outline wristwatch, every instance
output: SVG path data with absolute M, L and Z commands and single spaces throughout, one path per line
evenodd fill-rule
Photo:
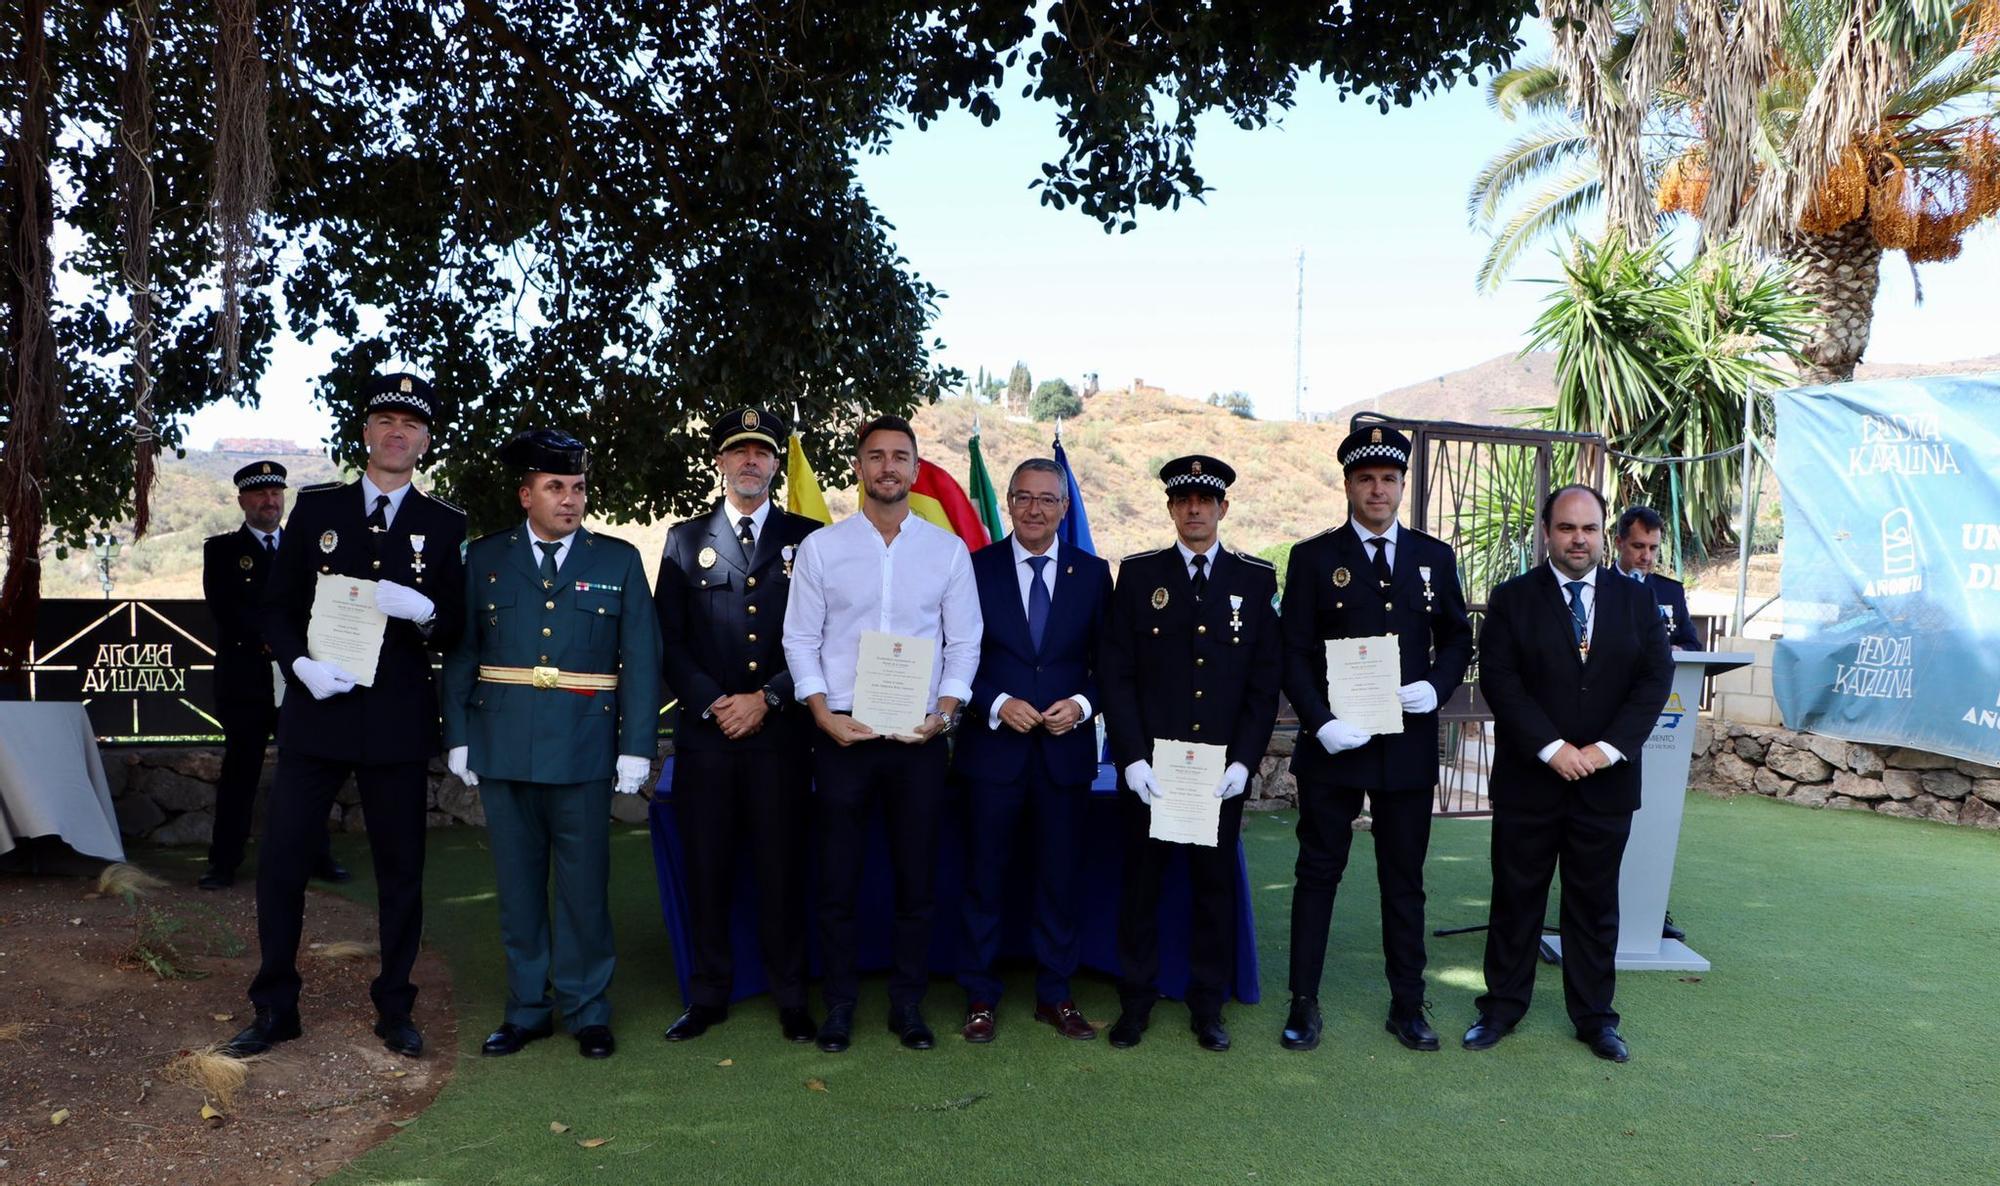
M 762 689 L 764 699 L 769 710 L 776 711 L 782 707 L 782 698 L 768 686 Z
M 943 723 L 942 727 L 936 735 L 940 737 L 947 736 L 954 732 L 958 727 L 960 718 L 960 711 L 955 711 L 948 715 L 934 711 L 932 715 L 938 715 Z

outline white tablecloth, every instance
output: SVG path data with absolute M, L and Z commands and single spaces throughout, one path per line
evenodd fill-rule
M 0 702 L 0 854 L 14 849 L 17 840 L 55 834 L 80 854 L 121 862 L 125 856 L 111 796 L 101 762 L 95 735 L 84 706 L 77 703 Z

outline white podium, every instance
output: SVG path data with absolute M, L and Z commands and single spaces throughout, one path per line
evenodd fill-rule
M 1753 663 L 1754 656 L 1746 652 L 1684 652 L 1674 652 L 1675 669 L 1671 693 L 1654 729 L 1643 747 L 1641 806 L 1634 816 L 1619 875 L 1620 929 L 1614 963 L 1618 971 L 1708 971 L 1711 963 L 1680 941 L 1662 935 L 1684 807 L 1701 684 L 1705 674 L 1731 670 Z M 1560 960 L 1561 938 L 1551 934 L 1541 941 L 1545 959 Z

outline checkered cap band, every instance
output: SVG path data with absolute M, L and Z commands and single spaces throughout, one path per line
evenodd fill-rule
M 370 410 L 382 406 L 390 406 L 414 408 L 421 411 L 427 417 L 434 417 L 435 413 L 431 402 L 415 391 L 387 390 L 376 394 L 370 401 L 368 406 Z
M 1220 476 L 1209 474 L 1198 474 L 1189 473 L 1177 475 L 1165 482 L 1165 489 L 1170 492 L 1186 487 L 1197 487 L 1210 488 L 1220 493 L 1226 492 L 1228 485 Z
M 1385 442 L 1364 444 L 1349 451 L 1339 459 L 1344 468 L 1372 461 L 1385 461 L 1406 468 L 1408 464 L 1408 452 L 1395 444 Z
M 246 490 L 266 486 L 275 486 L 282 487 L 286 486 L 286 475 L 274 472 L 269 474 L 262 473 L 247 475 L 237 480 L 235 484 L 239 490 Z

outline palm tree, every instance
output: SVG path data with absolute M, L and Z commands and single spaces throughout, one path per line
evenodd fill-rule
M 1797 282 L 1823 315 L 1800 370 L 1809 383 L 1849 379 L 1867 344 L 1881 258 L 1886 250 L 1902 250 L 1912 264 L 1953 259 L 1967 230 L 2000 209 L 2000 5 L 1986 0 L 1954 15 L 1911 4 L 1805 0 L 1787 7 L 1761 38 L 1749 34 L 1760 0 L 1725 10 L 1714 0 L 1653 4 L 1648 20 L 1674 22 L 1672 38 L 1630 12 L 1599 16 L 1595 39 L 1578 42 L 1575 18 L 1553 3 L 1551 18 L 1568 21 L 1549 60 L 1519 64 L 1489 82 L 1488 101 L 1509 122 L 1529 122 L 1528 130 L 1480 170 L 1470 193 L 1468 215 L 1494 237 L 1477 279 L 1484 289 L 1501 283 L 1529 245 L 1574 227 L 1587 212 L 1601 207 L 1638 247 L 1674 214 L 1695 218 L 1706 241 L 1738 233 L 1797 266 Z M 1907 19 L 1874 42 L 1864 31 L 1891 15 Z M 1665 52 L 1668 64 L 1641 70 L 1640 59 Z M 1608 154 L 1620 164 L 1610 187 L 1602 163 Z M 1655 217 L 1635 214 L 1640 186 Z M 1643 101 L 1629 86 L 1649 78 Z

